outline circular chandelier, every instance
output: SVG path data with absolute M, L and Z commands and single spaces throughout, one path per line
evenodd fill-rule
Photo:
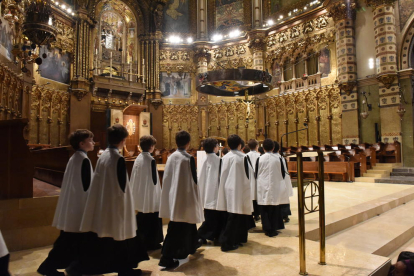
M 260 94 L 269 91 L 274 88 L 270 85 L 272 77 L 268 72 L 254 69 L 248 69 L 240 68 L 238 69 L 227 69 L 211 71 L 199 74 L 197 90 L 202 93 L 218 96 L 243 96 Z
M 33 0 L 28 3 L 25 14 L 25 20 L 23 24 L 23 33 L 32 43 L 32 48 L 35 48 L 37 44 L 37 46 L 50 44 L 56 40 L 57 32 L 56 28 L 53 25 L 54 20 L 52 8 L 49 0 Z

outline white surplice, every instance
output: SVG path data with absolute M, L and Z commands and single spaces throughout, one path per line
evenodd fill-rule
M 80 232 L 80 227 L 87 198 L 88 192 L 84 190 L 81 173 L 83 161 L 88 158 L 91 172 L 91 181 L 93 178 L 93 170 L 87 155 L 84 151 L 77 150 L 71 157 L 66 167 L 62 183 L 61 190 L 52 225 L 58 229 L 67 232 Z
M 168 219 L 175 222 L 184 222 L 192 224 L 200 223 L 204 221 L 204 215 L 198 186 L 194 177 L 197 178 L 196 171 L 193 178 L 191 167 L 191 160 L 192 156 L 183 150 L 177 150 L 168 158 L 164 172 L 159 217 Z M 195 169 L 195 162 L 194 164 L 194 171 Z
M 200 194 L 202 202 L 202 206 L 206 209 L 212 210 L 216 210 L 217 203 L 217 199 L 219 184 L 219 180 L 220 158 L 214 153 L 208 153 L 203 160 L 199 170 L 198 171 L 198 183 L 200 191 Z
M 130 183 L 134 200 L 135 206 L 135 210 L 144 213 L 150 213 L 159 212 L 160 199 L 161 195 L 161 189 L 158 172 L 155 167 L 156 174 L 154 180 L 152 175 L 153 170 L 152 165 L 156 166 L 154 159 L 149 152 L 142 152 L 136 159 L 132 170 Z
M 251 195 L 251 187 L 248 175 L 249 175 L 249 166 L 247 162 L 246 155 L 237 150 L 232 150 L 222 158 L 222 163 L 220 179 L 220 183 L 217 204 L 217 210 L 238 214 L 251 215 L 253 211 L 253 205 Z M 245 173 L 247 168 L 247 174 Z
M 270 153 L 266 153 L 258 159 L 257 178 L 257 199 L 258 205 L 274 205 L 289 204 L 289 198 L 287 195 L 288 188 L 282 176 L 281 169 L 281 163 L 279 158 L 274 154 Z
M 251 194 L 252 200 L 257 200 L 257 182 L 255 176 L 256 160 L 260 157 L 260 153 L 255 151 L 251 151 L 247 153 L 247 155 L 249 158 L 250 159 L 252 168 L 251 167 L 250 174 Z
M 118 180 L 117 169 L 118 159 L 123 158 L 120 154 L 118 149 L 114 148 L 107 148 L 100 157 L 97 163 L 93 179 L 89 191 L 81 226 L 81 232 L 88 232 L 90 231 L 95 233 L 100 237 L 111 237 L 115 240 L 121 241 L 135 237 L 137 228 L 133 198 L 128 178 L 127 172 L 125 170 L 126 178 L 126 182 L 125 191 L 122 190 Z

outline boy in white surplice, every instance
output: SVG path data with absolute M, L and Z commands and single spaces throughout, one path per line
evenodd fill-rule
M 139 213 L 136 215 L 138 232 L 141 234 L 146 245 L 147 250 L 153 250 L 160 249 L 163 238 L 162 220 L 159 216 L 159 209 L 161 193 L 161 188 L 155 159 L 150 155 L 154 151 L 157 140 L 151 135 L 145 135 L 140 138 L 140 145 L 142 152 L 135 160 L 131 175 L 131 187 L 135 205 L 135 209 Z

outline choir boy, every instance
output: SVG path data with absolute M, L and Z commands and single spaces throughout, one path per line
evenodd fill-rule
M 135 160 L 131 176 L 131 187 L 135 205 L 135 209 L 139 213 L 136 215 L 138 232 L 145 242 L 147 250 L 153 250 L 160 249 L 163 238 L 162 220 L 159 216 L 159 207 L 160 203 L 161 189 L 158 172 L 155 159 L 150 155 L 154 151 L 157 140 L 153 136 L 149 135 L 145 135 L 140 138 L 140 145 L 142 152 Z
M 0 275 L 5 276 L 10 276 L 9 269 L 8 270 L 10 255 L 8 249 L 5 243 L 2 235 L 0 230 Z
M 293 195 L 293 189 L 291 181 L 290 175 L 288 172 L 288 167 L 286 159 L 279 154 L 279 146 L 278 142 L 274 141 L 275 145 L 274 154 L 280 159 L 282 164 L 281 168 L 282 176 L 286 183 L 288 189 L 286 192 L 288 193 L 288 197 L 292 197 Z M 290 203 L 289 200 L 287 204 L 283 204 L 281 205 L 282 215 L 283 218 L 285 223 L 289 222 L 290 221 L 289 217 L 291 214 Z
M 98 160 L 88 196 L 81 225 L 81 231 L 89 232 L 82 245 L 79 272 L 83 274 L 101 274 L 117 272 L 119 276 L 134 276 L 141 275 L 141 270 L 135 269 L 140 261 L 149 259 L 143 243 L 137 234 L 137 227 L 133 197 L 127 173 L 125 160 L 119 152 L 125 145 L 128 132 L 125 127 L 118 123 L 107 129 L 107 134 L 109 146 L 102 154 Z
M 208 138 L 204 140 L 203 145 L 206 155 L 202 162 L 202 166 L 198 172 L 198 184 L 200 191 L 201 201 L 204 208 L 204 212 L 205 220 L 198 230 L 198 235 L 202 240 L 205 244 L 207 239 L 212 241 L 218 240 L 222 228 L 223 218 L 226 213 L 216 210 L 217 202 L 217 197 L 219 185 L 219 172 L 221 160 L 216 154 L 219 150 L 218 141 L 212 138 Z
M 251 188 L 249 178 L 250 171 L 248 157 L 240 151 L 242 146 L 242 139 L 237 135 L 229 135 L 227 142 L 231 151 L 222 158 L 222 163 L 220 177 L 220 183 L 217 202 L 217 210 L 227 211 L 227 218 L 226 223 L 220 235 L 221 249 L 223 252 L 237 249 L 243 243 L 247 243 L 248 231 L 252 218 L 253 206 L 251 198 Z
M 253 176 L 254 174 L 254 169 L 256 166 L 256 162 L 259 157 L 260 157 L 260 153 L 258 152 L 259 144 L 256 139 L 250 139 L 247 144 L 250 150 L 247 154 L 251 162 L 251 163 L 253 170 Z M 257 204 L 257 189 L 256 178 L 252 176 L 250 179 L 251 183 L 251 191 L 254 211 L 253 212 L 254 220 L 257 221 L 260 219 L 260 212 L 259 208 Z
M 185 131 L 180 131 L 176 135 L 177 150 L 169 157 L 166 164 L 164 173 L 159 216 L 170 220 L 166 236 L 163 245 L 162 256 L 158 265 L 168 270 L 179 266 L 179 260 L 186 259 L 189 254 L 194 254 L 197 248 L 202 245 L 198 241 L 197 228 L 196 224 L 204 222 L 204 215 L 198 188 L 197 183 L 197 175 L 194 157 L 187 153 L 190 144 L 191 138 L 190 134 Z
M 284 225 L 280 205 L 286 203 L 286 197 L 282 196 L 285 194 L 286 186 L 281 173 L 281 160 L 276 156 L 273 153 L 275 146 L 274 142 L 270 139 L 265 139 L 263 143 L 265 154 L 258 159 L 256 163 L 257 187 L 257 199 L 260 206 L 261 212 L 262 226 L 264 231 L 267 236 L 272 237 L 278 235 L 277 230 L 284 229 Z
M 58 273 L 57 269 L 63 269 L 68 268 L 71 263 L 78 260 L 78 254 L 79 246 L 85 234 L 80 232 L 80 227 L 89 188 L 93 174 L 91 163 L 87 155 L 87 151 L 93 151 L 95 144 L 93 140 L 93 133 L 85 129 L 80 129 L 70 134 L 69 141 L 75 152 L 70 158 L 65 171 L 62 183 L 61 190 L 52 226 L 60 230 L 60 234 L 48 256 L 38 269 L 38 273 L 44 275 L 64 275 L 63 271 Z

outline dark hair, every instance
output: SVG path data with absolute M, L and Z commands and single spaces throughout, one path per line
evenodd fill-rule
M 259 151 L 262 156 L 264 153 L 265 153 L 263 147 L 259 147 L 258 151 Z
M 229 151 L 227 147 L 226 147 L 221 150 L 223 151 L 221 151 L 223 156 L 227 154 Z
M 242 150 L 246 155 L 248 152 L 249 154 L 250 150 L 248 146 L 244 146 Z
M 206 153 L 212 153 L 214 152 L 214 148 L 218 145 L 218 141 L 216 139 L 212 138 L 208 138 L 203 141 L 203 149 L 204 149 Z
M 140 138 L 140 146 L 143 152 L 148 152 L 151 147 L 157 143 L 157 140 L 151 135 L 145 135 Z
M 108 139 L 109 146 L 110 145 L 117 145 L 123 140 L 128 137 L 129 134 L 127 130 L 123 125 L 119 124 L 115 124 L 107 129 Z
M 273 152 L 276 153 L 279 151 L 280 147 L 279 143 L 276 141 L 274 141 L 274 145 L 275 145 Z
M 233 134 L 229 136 L 227 140 L 227 143 L 231 150 L 236 150 L 241 143 L 242 145 L 242 140 L 238 135 L 234 134 Z
M 245 146 L 245 142 L 242 138 L 241 140 L 241 148 L 242 150 Z
M 258 145 L 258 141 L 254 139 L 250 139 L 248 142 L 248 148 L 249 146 L 250 150 L 254 150 L 256 149 Z
M 269 152 L 273 150 L 275 146 L 274 141 L 268 138 L 264 140 L 263 143 L 263 147 L 265 151 Z
M 185 146 L 191 141 L 191 137 L 189 133 L 188 132 L 183 130 L 177 133 L 175 138 L 176 142 L 178 148 L 181 148 Z
M 74 150 L 78 150 L 80 148 L 79 144 L 85 140 L 89 138 L 93 138 L 94 136 L 94 134 L 90 131 L 86 129 L 78 129 L 70 134 L 69 136 L 69 140 L 70 144 Z

